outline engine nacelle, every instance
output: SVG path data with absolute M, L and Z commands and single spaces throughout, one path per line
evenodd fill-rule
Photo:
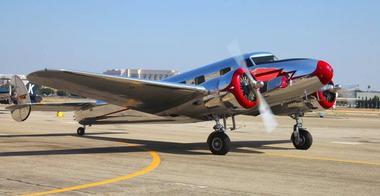
M 325 109 L 329 109 L 333 107 L 336 101 L 337 94 L 335 90 L 334 92 L 334 84 L 333 82 L 329 82 L 328 84 L 316 92 L 315 95 L 317 99 L 319 104 Z
M 251 88 L 248 86 L 250 82 L 248 77 L 242 68 L 238 68 L 235 72 L 232 77 L 231 83 L 229 85 L 225 90 L 231 92 L 234 96 L 236 100 L 243 108 L 248 109 L 255 107 L 258 103 L 257 93 L 256 91 L 252 92 Z

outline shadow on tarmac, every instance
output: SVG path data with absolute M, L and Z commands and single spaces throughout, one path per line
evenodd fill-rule
M 87 133 L 79 138 L 94 140 L 99 140 L 113 142 L 125 143 L 125 145 L 114 147 L 100 147 L 86 148 L 70 149 L 48 150 L 26 151 L 0 152 L 0 157 L 19 156 L 32 156 L 55 155 L 91 154 L 110 153 L 120 153 L 143 152 L 150 150 L 152 150 L 163 153 L 191 155 L 211 155 L 206 142 L 186 143 L 159 141 L 119 138 L 100 136 L 104 134 L 110 135 L 111 134 L 125 134 L 125 132 L 103 132 L 101 133 Z M 294 148 L 290 148 L 267 146 L 268 145 L 275 144 L 290 143 L 290 140 L 271 140 L 269 141 L 232 141 L 230 152 L 247 153 L 264 153 L 257 150 L 260 149 L 285 150 L 290 150 Z M 75 134 L 61 133 L 55 133 L 53 134 L 41 134 L 19 135 L 0 135 L 0 138 L 29 137 L 47 137 L 68 136 L 79 137 Z

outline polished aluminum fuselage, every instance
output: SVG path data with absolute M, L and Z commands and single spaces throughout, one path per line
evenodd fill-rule
M 203 121 L 212 119 L 214 115 L 225 116 L 230 116 L 242 114 L 255 115 L 259 114 L 257 106 L 249 109 L 241 107 L 232 93 L 225 90 L 230 84 L 235 71 L 241 67 L 236 60 L 235 56 L 230 58 L 195 69 L 165 79 L 159 82 L 174 84 L 192 86 L 206 90 L 207 94 L 190 98 L 183 99 L 181 104 L 174 104 L 170 107 L 166 107 L 160 110 L 151 107 L 139 106 L 126 110 L 123 106 L 107 105 L 102 105 L 86 110 L 81 110 L 75 113 L 76 119 L 82 124 L 135 123 L 143 122 L 146 123 L 182 123 Z M 274 62 L 256 65 L 251 59 L 251 57 L 266 55 L 272 55 L 269 53 L 250 53 L 242 56 L 242 60 L 251 60 L 252 65 L 248 68 L 254 72 L 261 69 L 279 70 L 283 73 L 287 74 L 288 84 L 286 87 L 282 87 L 276 82 L 278 78 L 275 78 L 265 81 L 267 87 L 259 89 L 276 115 L 290 115 L 296 112 L 302 112 L 309 111 L 316 108 L 315 101 L 311 95 L 324 86 L 315 74 L 318 60 L 310 59 L 293 59 L 277 60 Z M 156 99 L 160 102 L 168 96 L 163 92 L 157 92 Z M 195 79 L 203 75 L 205 81 L 197 85 Z M 223 75 L 220 75 L 220 70 L 230 67 L 230 71 Z
M 208 96 L 204 97 L 203 100 L 198 102 L 200 104 L 193 104 L 194 100 L 170 110 L 161 112 L 159 114 L 171 113 L 175 112 L 184 115 L 203 119 L 212 114 L 226 115 L 247 114 L 251 114 L 255 115 L 259 114 L 257 107 L 247 110 L 240 108 L 231 108 L 229 104 L 225 104 L 226 101 L 233 101 L 234 97 L 230 92 L 221 92 L 221 90 L 226 88 L 230 84 L 233 73 L 240 67 L 233 57 L 180 74 L 171 77 L 164 80 L 170 82 L 178 82 L 189 81 L 201 75 L 212 75 L 222 69 L 227 67 L 231 67 L 231 71 L 224 75 L 219 77 L 215 77 L 205 81 L 204 83 L 200 84 L 212 93 Z M 285 108 L 277 109 L 282 106 L 287 107 L 289 103 L 299 103 L 297 107 L 300 111 L 308 109 L 304 104 L 308 97 L 324 86 L 318 78 L 312 74 L 316 71 L 317 60 L 311 59 L 287 59 L 283 60 L 278 60 L 272 63 L 255 65 L 253 61 L 253 66 L 248 68 L 252 71 L 262 68 L 266 68 L 277 69 L 290 74 L 289 83 L 288 87 L 282 88 L 279 86 L 273 86 L 269 89 L 263 89 L 262 93 L 269 105 L 274 109 L 274 113 L 280 115 L 288 115 L 294 112 L 294 109 L 289 109 L 288 113 Z M 250 57 L 263 54 L 264 53 L 251 53 L 243 56 L 244 59 L 249 59 Z M 224 93 L 223 99 L 220 99 L 220 93 Z M 270 84 L 271 80 L 266 82 Z

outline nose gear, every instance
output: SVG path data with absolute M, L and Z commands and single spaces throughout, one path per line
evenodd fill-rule
M 297 121 L 296 122 L 295 126 L 294 124 L 293 132 L 291 135 L 291 140 L 293 144 L 296 149 L 305 150 L 309 149 L 311 146 L 313 142 L 313 140 L 312 136 L 307 130 L 302 127 L 302 119 L 300 118 L 302 115 L 303 114 L 299 112 L 290 116 Z

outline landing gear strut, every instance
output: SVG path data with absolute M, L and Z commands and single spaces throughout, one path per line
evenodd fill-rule
M 302 127 L 302 121 L 299 113 L 292 115 L 291 117 L 296 120 L 296 124 L 294 125 L 293 132 L 291 136 L 291 140 L 293 144 L 296 149 L 305 150 L 309 149 L 311 147 L 313 140 L 312 136 L 307 130 Z
M 83 136 L 85 133 L 85 126 L 81 127 L 80 126 L 77 130 L 77 134 L 80 136 Z
M 216 125 L 213 127 L 215 131 L 210 134 L 207 140 L 208 145 L 211 152 L 216 155 L 224 155 L 228 153 L 230 149 L 230 140 L 228 136 L 225 132 L 225 129 L 223 125 L 219 122 L 219 118 L 216 118 L 215 121 L 216 121 Z

